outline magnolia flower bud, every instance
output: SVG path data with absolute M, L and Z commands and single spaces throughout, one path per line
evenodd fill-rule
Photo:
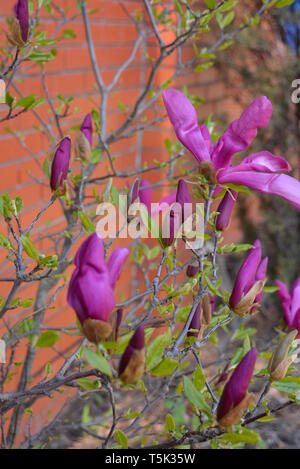
M 51 172 L 50 185 L 52 190 L 56 196 L 60 196 L 66 194 L 66 183 L 68 172 L 70 160 L 71 150 L 71 141 L 69 137 L 64 137 L 57 146 L 54 155 L 51 168 Z
M 75 257 L 75 269 L 72 275 L 69 285 L 67 299 L 68 303 L 75 311 L 81 324 L 84 335 L 93 343 L 97 343 L 107 338 L 112 333 L 112 327 L 109 321 L 111 314 L 115 307 L 115 302 L 114 289 L 121 272 L 124 263 L 129 254 L 129 250 L 125 248 L 116 248 L 112 253 L 108 261 L 105 261 L 103 241 L 97 233 L 94 233 L 85 240 L 80 247 Z
M 186 275 L 189 277 L 193 277 L 197 275 L 199 271 L 199 265 L 198 263 L 195 263 L 188 265 L 186 272 Z
M 119 370 L 119 377 L 124 384 L 135 384 L 142 376 L 144 371 L 145 361 L 144 331 L 143 327 L 139 326 L 136 330 L 123 354 L 120 361 Z
M 251 379 L 255 364 L 257 355 L 257 351 L 254 347 L 245 355 L 234 371 L 224 388 L 217 410 L 217 419 L 220 426 L 227 428 L 238 422 L 242 416 L 244 411 L 248 408 L 250 404 L 254 399 L 254 395 L 252 394 L 247 395 L 247 389 Z
M 229 304 L 232 310 L 238 315 L 243 316 L 252 312 L 261 299 L 264 285 L 266 281 L 265 275 L 267 266 L 268 258 L 261 259 L 261 245 L 259 240 L 255 240 L 253 247 L 240 268 L 236 278 L 232 293 L 229 300 Z
M 288 352 L 291 345 L 298 334 L 298 330 L 293 330 L 283 338 L 283 339 L 279 344 L 273 353 L 269 361 L 268 368 L 269 373 L 272 380 L 280 380 L 284 378 L 289 367 L 293 360 L 293 358 L 288 356 Z
M 216 218 L 216 228 L 218 231 L 222 231 L 226 229 L 229 225 L 232 212 L 235 203 L 237 199 L 237 193 L 234 191 L 227 191 L 223 198 L 218 207 L 217 212 L 219 212 Z
M 7 19 L 11 35 L 7 35 L 8 39 L 12 45 L 19 47 L 23 47 L 26 43 L 28 39 L 29 25 L 29 19 L 28 0 L 18 0 L 14 8 L 14 12 L 15 16 Z
M 187 337 L 193 337 L 197 338 L 201 330 L 201 303 L 200 301 L 195 311 L 194 315 L 190 324 L 190 328 L 187 334 Z
M 75 152 L 77 158 L 83 161 L 90 162 L 92 157 L 91 149 L 92 145 L 92 132 L 93 134 L 91 114 L 87 114 L 83 121 L 82 125 L 79 132 L 77 133 L 74 144 Z

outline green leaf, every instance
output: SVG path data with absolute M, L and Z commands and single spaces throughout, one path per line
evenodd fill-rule
M 161 360 L 164 351 L 169 341 L 169 335 L 171 334 L 167 333 L 169 334 L 165 334 L 155 337 L 154 339 L 151 343 L 147 348 L 147 368 L 149 371 L 156 367 Z
M 14 106 L 16 99 L 16 98 L 11 96 L 9 92 L 6 92 L 5 103 L 6 101 L 6 103 L 9 107 L 10 108 L 14 107 Z
M 79 217 L 82 223 L 82 225 L 85 230 L 88 234 L 91 234 L 95 232 L 95 227 L 92 221 L 86 213 L 80 211 L 79 213 Z
M 7 238 L 1 233 L 0 234 L 0 246 L 8 249 L 13 250 L 13 246 Z
M 42 64 L 46 62 L 53 60 L 57 53 L 56 49 L 53 49 L 49 51 L 42 51 L 34 49 L 30 54 L 29 53 L 28 59 L 36 62 Z
M 205 385 L 205 377 L 202 371 L 200 366 L 198 365 L 195 370 L 193 374 L 192 381 L 197 390 L 201 392 Z
M 75 31 L 72 29 L 66 29 L 62 31 L 62 37 L 68 39 L 73 39 L 77 37 Z
M 217 18 L 218 23 L 221 29 L 225 29 L 234 19 L 235 15 L 234 11 L 232 11 L 230 12 L 224 16 L 218 15 Z
M 176 427 L 176 425 L 174 419 L 172 415 L 168 413 L 166 416 L 165 421 L 165 428 L 166 432 L 171 433 L 175 431 Z
M 105 357 L 99 353 L 92 352 L 89 348 L 85 348 L 85 353 L 86 359 L 88 362 L 92 367 L 97 369 L 103 373 L 111 377 L 112 376 L 112 372 L 109 364 Z
M 216 5 L 215 0 L 205 0 L 206 5 L 209 9 L 213 10 L 214 9 Z
M 278 291 L 278 287 L 276 286 L 265 286 L 263 290 L 266 293 L 273 293 L 277 291 Z
M 123 431 L 119 429 L 115 431 L 114 435 L 115 439 L 119 446 L 123 449 L 128 449 L 128 441 L 127 437 Z
M 16 106 L 21 107 L 22 107 L 25 109 L 29 109 L 34 103 L 36 99 L 36 97 L 33 93 L 33 95 L 26 96 L 17 101 Z
M 160 363 L 151 370 L 151 374 L 155 376 L 168 376 L 172 374 L 175 369 L 178 365 L 178 362 L 175 360 L 167 357 L 163 359 Z
M 91 162 L 92 164 L 96 164 L 100 161 L 102 153 L 102 150 L 100 149 L 94 148 L 96 149 L 92 149 L 92 155 Z
M 32 305 L 34 301 L 34 299 L 33 298 L 29 298 L 19 302 L 19 305 L 23 307 L 23 308 L 27 308 L 31 306 L 32 306 Z
M 235 253 L 244 252 L 249 250 L 254 246 L 250 244 L 241 244 L 229 243 L 231 244 L 226 244 L 218 248 L 218 253 L 220 254 L 231 253 Z
M 14 200 L 14 204 L 16 209 L 16 211 L 18 214 L 21 210 L 23 206 L 23 202 L 21 197 L 17 196 Z
M 33 259 L 37 261 L 39 260 L 39 254 L 37 249 L 32 242 L 28 236 L 21 236 L 21 241 L 25 251 L 28 256 Z
M 60 337 L 59 333 L 55 331 L 46 331 L 40 335 L 35 345 L 40 348 L 44 348 L 53 346 L 59 339 Z
M 294 0 L 278 0 L 280 1 L 276 2 L 275 7 L 276 8 L 278 9 L 286 7 L 293 4 L 294 2 Z
M 300 376 L 296 377 L 288 376 L 279 381 L 274 381 L 271 385 L 279 391 L 288 394 L 295 394 L 300 392 Z
M 191 380 L 186 376 L 184 376 L 184 392 L 186 396 L 192 405 L 198 409 L 202 410 L 206 413 L 210 414 L 210 408 L 206 401 L 205 400 L 202 394 L 195 386 Z
M 224 441 L 232 443 L 240 443 L 251 444 L 253 445 L 259 442 L 259 438 L 258 434 L 254 431 L 249 429 L 243 428 L 242 428 L 240 432 L 236 433 L 231 432 L 227 433 L 226 433 L 219 438 L 223 441 Z
M 85 424 L 89 423 L 92 419 L 90 413 L 90 408 L 88 404 L 86 404 L 83 408 L 82 415 L 81 419 L 83 424 Z
M 81 378 L 77 380 L 77 382 L 80 386 L 83 389 L 88 390 L 92 390 L 99 389 L 100 385 L 99 381 L 97 380 L 93 380 L 86 378 Z

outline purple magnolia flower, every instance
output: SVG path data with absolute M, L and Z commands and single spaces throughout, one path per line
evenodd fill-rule
M 237 199 L 237 193 L 234 191 L 227 191 L 223 198 L 218 207 L 217 212 L 219 212 L 216 218 L 216 228 L 218 231 L 222 231 L 226 229 L 228 227 L 234 205 Z
M 255 310 L 256 305 L 261 299 L 263 292 L 263 287 L 265 282 L 266 270 L 268 261 L 267 257 L 262 260 L 261 247 L 260 241 L 256 240 L 253 247 L 241 266 L 237 275 L 229 302 L 230 307 L 239 315 L 244 315 Z
M 246 396 L 247 391 L 253 372 L 257 356 L 257 350 L 253 347 L 243 358 L 234 371 L 225 386 L 217 409 L 217 420 L 221 426 L 228 427 L 239 421 L 244 411 L 249 405 L 252 399 L 252 396 Z
M 300 336 L 300 276 L 291 286 L 289 291 L 287 287 L 282 281 L 278 280 L 275 282 L 278 288 L 278 294 L 281 301 L 284 314 L 284 319 L 290 331 L 291 329 L 297 329 Z
M 120 361 L 119 368 L 119 376 L 124 384 L 134 384 L 140 379 L 143 374 L 145 361 L 145 345 L 144 330 L 142 326 L 139 326 L 136 330 L 123 354 Z
M 26 43 L 28 38 L 29 26 L 29 15 L 28 4 L 28 0 L 18 0 L 14 7 L 14 9 L 15 15 L 18 21 L 20 26 L 21 36 L 24 43 Z
M 68 173 L 69 166 L 71 153 L 71 141 L 69 137 L 66 137 L 61 140 L 56 149 L 53 159 L 51 168 L 51 172 L 50 185 L 53 192 L 57 195 L 63 195 L 66 191 L 66 181 Z
M 107 263 L 105 260 L 103 241 L 96 232 L 87 238 L 82 244 L 75 257 L 75 268 L 70 281 L 67 298 L 68 304 L 74 309 L 83 328 L 83 331 L 88 339 L 93 342 L 98 342 L 107 337 L 110 333 L 112 328 L 108 321 L 111 314 L 115 306 L 114 288 L 121 273 L 122 267 L 129 253 L 128 248 L 116 248 L 112 253 Z
M 272 104 L 265 96 L 259 96 L 249 105 L 238 119 L 232 122 L 223 135 L 213 144 L 207 127 L 198 125 L 196 111 L 188 99 L 179 91 L 175 89 L 168 89 L 163 92 L 163 98 L 168 115 L 177 136 L 181 142 L 195 157 L 206 175 L 209 174 L 210 181 L 219 184 L 241 184 L 258 191 L 279 196 L 285 199 L 300 212 L 300 183 L 297 179 L 281 173 L 291 170 L 289 163 L 282 156 L 274 155 L 267 151 L 252 154 L 245 158 L 241 164 L 233 166 L 230 161 L 235 154 L 248 148 L 257 134 L 257 130 L 267 126 L 272 114 Z

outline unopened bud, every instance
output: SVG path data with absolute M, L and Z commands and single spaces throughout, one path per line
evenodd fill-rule
M 270 376 L 272 380 L 280 380 L 284 378 L 289 367 L 293 360 L 292 357 L 288 357 L 288 352 L 291 345 L 298 334 L 298 330 L 293 330 L 283 338 L 283 339 L 279 344 L 273 353 L 271 357 L 268 365 L 268 369 Z
M 255 401 L 255 394 L 251 393 L 247 395 L 240 401 L 240 403 L 235 406 L 219 420 L 218 421 L 219 425 L 224 428 L 229 428 L 233 425 L 240 421 L 240 420 L 244 413 L 244 411 L 248 409 L 250 404 Z
M 239 303 L 233 308 L 234 311 L 237 315 L 242 316 L 246 315 L 251 310 L 254 305 L 255 307 L 255 300 L 257 296 L 263 289 L 265 282 L 265 280 L 260 280 L 256 282 L 255 282 L 251 289 L 247 292 L 247 294 L 243 296 Z
M 192 264 L 188 265 L 186 272 L 186 275 L 189 277 L 193 277 L 197 275 L 199 271 L 199 264 L 197 263 Z

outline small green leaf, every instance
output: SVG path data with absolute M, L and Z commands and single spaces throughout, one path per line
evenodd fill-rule
M 176 427 L 176 425 L 173 416 L 171 414 L 167 414 L 165 420 L 165 428 L 166 432 L 171 433 L 175 431 Z
M 206 5 L 209 9 L 213 10 L 214 9 L 216 5 L 215 0 L 205 0 Z
M 200 366 L 197 366 L 194 372 L 192 377 L 192 381 L 197 390 L 201 392 L 203 389 L 205 385 L 205 377 Z
M 155 376 L 168 376 L 172 374 L 175 369 L 178 365 L 178 362 L 175 360 L 167 357 L 162 360 L 158 365 L 151 369 L 151 374 Z
M 161 360 L 163 352 L 167 345 L 169 340 L 169 332 L 168 334 L 164 334 L 156 337 L 147 348 L 147 368 L 149 371 L 156 367 Z
M 210 408 L 206 401 L 205 400 L 202 394 L 195 386 L 191 380 L 186 376 L 184 376 L 184 392 L 186 396 L 192 405 L 198 409 L 199 409 L 209 414 L 210 414 Z
M 296 377 L 288 376 L 278 381 L 274 381 L 271 385 L 279 391 L 288 394 L 292 394 L 299 393 L 300 391 L 300 377 Z
M 123 449 L 128 449 L 128 441 L 127 437 L 123 431 L 119 429 L 115 431 L 114 435 L 115 439 L 119 446 Z
M 62 31 L 62 37 L 66 39 L 73 39 L 77 37 L 75 31 L 72 29 L 66 29 Z
M 263 290 L 266 293 L 273 293 L 277 291 L 278 291 L 278 287 L 276 286 L 265 286 Z
M 254 431 L 249 429 L 243 428 L 240 432 L 236 433 L 231 432 L 227 433 L 226 433 L 219 438 L 223 441 L 224 441 L 232 443 L 241 443 L 250 444 L 254 445 L 254 444 L 258 443 L 259 438 L 258 434 Z
M 50 347 L 54 345 L 59 339 L 60 337 L 59 333 L 55 331 L 46 331 L 40 335 L 36 343 L 36 347 L 43 348 Z
M 87 424 L 87 423 L 91 422 L 92 419 L 90 413 L 90 408 L 88 404 L 85 404 L 83 408 L 82 415 L 81 419 L 83 424 Z
M 82 389 L 89 390 L 94 390 L 99 388 L 100 386 L 100 384 L 98 380 L 93 380 L 86 378 L 81 378 L 77 380 L 77 382 L 80 386 Z
M 30 96 L 26 96 L 17 101 L 16 106 L 21 107 L 22 107 L 25 109 L 29 109 L 34 103 L 36 99 L 36 96 L 34 95 L 28 95 Z
M 88 234 L 91 234 L 95 232 L 95 227 L 92 221 L 87 214 L 80 211 L 79 214 L 80 219 L 83 227 Z
M 278 9 L 286 7 L 293 4 L 295 0 L 278 0 L 280 1 L 276 2 L 275 7 Z
M 27 255 L 31 258 L 37 261 L 39 260 L 39 254 L 37 249 L 32 242 L 29 237 L 30 236 L 21 236 L 21 238 L 22 244 Z
M 0 246 L 8 249 L 13 250 L 13 247 L 9 240 L 1 233 L 0 234 Z
M 92 352 L 89 348 L 85 348 L 85 355 L 88 362 L 92 367 L 97 369 L 103 373 L 109 376 L 112 376 L 112 372 L 109 364 L 105 357 L 99 353 Z

